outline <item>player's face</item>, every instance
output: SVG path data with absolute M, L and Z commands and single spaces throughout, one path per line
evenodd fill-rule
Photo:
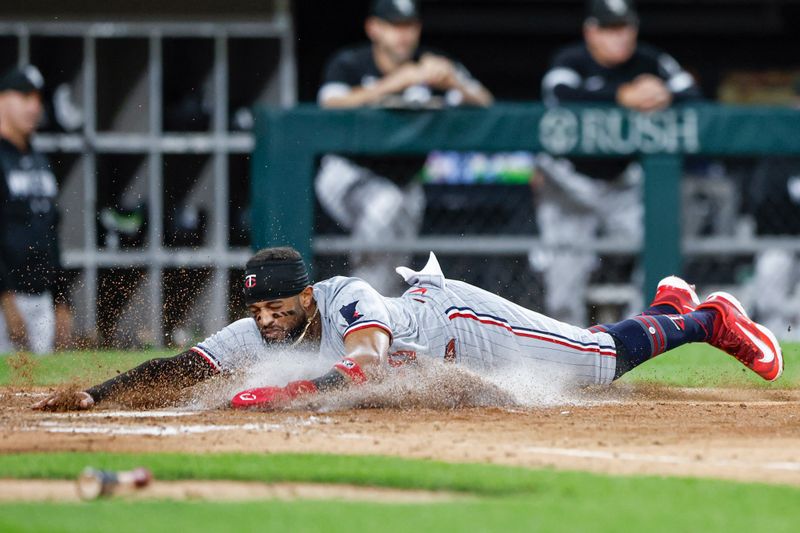
M 372 42 L 397 65 L 410 61 L 419 43 L 421 28 L 421 24 L 417 22 L 391 23 L 372 16 L 367 23 L 367 33 Z
M 607 27 L 602 27 L 595 24 L 587 24 L 584 28 L 584 36 L 591 55 L 600 64 L 607 67 L 612 67 L 626 62 L 633 54 L 636 48 L 638 33 L 637 26 L 629 24 Z
M 299 296 L 289 298 L 272 300 L 255 303 L 249 306 L 249 310 L 257 325 L 262 336 L 266 342 L 272 344 L 291 343 L 301 335 L 307 320 L 307 314 L 301 304 Z
M 33 133 L 38 125 L 42 115 L 43 110 L 41 98 L 38 92 L 23 93 L 16 91 L 5 91 L 0 96 L 0 118 L 5 124 L 5 126 L 27 137 Z

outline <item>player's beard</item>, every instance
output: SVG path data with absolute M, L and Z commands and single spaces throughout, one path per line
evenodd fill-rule
M 267 332 L 266 327 L 260 330 L 261 335 L 267 345 L 277 346 L 292 345 L 304 332 L 308 318 L 306 313 L 302 311 L 302 316 L 296 324 L 287 329 L 284 337 L 280 339 L 273 338 L 266 335 Z

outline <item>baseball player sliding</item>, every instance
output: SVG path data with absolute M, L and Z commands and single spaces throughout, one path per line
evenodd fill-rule
M 625 321 L 585 329 L 557 321 L 461 281 L 445 279 L 433 252 L 426 266 L 419 272 L 400 266 L 397 271 L 411 287 L 399 298 L 385 298 L 359 278 L 337 277 L 310 284 L 307 269 L 299 253 L 291 248 L 270 248 L 259 251 L 247 262 L 243 288 L 251 316 L 237 321 L 188 350 L 174 357 L 152 360 L 66 399 L 55 394 L 33 405 L 40 409 L 69 406 L 79 409 L 159 387 L 184 388 L 221 373 L 244 368 L 268 357 L 275 348 L 317 348 L 321 357 L 329 358 L 333 366 L 328 373 L 314 378 L 244 391 L 232 398 L 231 405 L 236 408 L 279 409 L 297 396 L 326 393 L 363 383 L 377 374 L 372 370 L 403 360 L 427 357 L 463 365 L 479 373 L 504 365 L 519 366 L 529 361 L 543 370 L 550 368 L 580 384 L 607 384 L 657 355 L 690 342 L 706 342 L 730 354 L 769 382 L 780 377 L 783 365 L 781 349 L 772 332 L 750 320 L 736 297 L 717 291 L 700 304 L 692 286 L 674 275 L 662 280 L 648 310 Z

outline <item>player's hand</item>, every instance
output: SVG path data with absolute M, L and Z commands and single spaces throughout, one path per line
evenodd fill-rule
M 645 74 L 636 78 L 635 83 L 641 95 L 640 108 L 643 111 L 656 111 L 668 107 L 671 103 L 672 99 L 672 95 L 665 83 L 661 78 L 650 74 Z
M 382 81 L 385 86 L 385 93 L 390 94 L 402 91 L 411 86 L 421 84 L 425 82 L 425 75 L 423 70 L 419 64 L 413 63 L 406 63 L 392 73 L 385 77 Z
M 452 61 L 444 57 L 431 54 L 426 54 L 422 56 L 419 64 L 423 74 L 425 83 L 437 89 L 444 90 L 455 88 L 458 83 L 456 69 Z
M 292 400 L 300 396 L 310 394 L 314 394 L 319 391 L 313 382 L 305 380 L 291 382 L 284 387 L 267 387 L 250 389 L 237 393 L 231 401 L 231 407 L 238 409 L 248 409 L 253 408 L 263 410 L 274 410 L 283 408 Z
M 669 106 L 672 101 L 672 95 L 663 80 L 653 75 L 646 74 L 638 77 L 633 81 L 620 87 L 617 93 L 617 101 L 619 105 L 641 112 L 650 112 L 660 110 Z
M 91 395 L 83 391 L 72 391 L 74 392 L 56 393 L 34 404 L 32 408 L 36 410 L 86 410 L 91 408 L 96 404 Z

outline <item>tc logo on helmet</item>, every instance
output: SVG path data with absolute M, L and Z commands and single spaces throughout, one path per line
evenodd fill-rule
M 246 288 L 252 288 L 256 286 L 256 280 L 257 276 L 254 274 L 250 274 L 252 275 L 247 275 L 245 278 L 245 283 L 244 283 Z

